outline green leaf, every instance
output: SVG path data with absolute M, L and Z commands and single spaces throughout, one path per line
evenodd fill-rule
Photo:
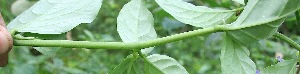
M 62 47 L 32 47 L 35 49 L 45 55 L 47 55 L 51 56 L 56 54 L 56 52 Z
M 232 0 L 243 5 L 245 5 L 245 4 L 244 0 Z
M 249 0 L 244 10 L 236 21 L 230 25 L 228 26 L 232 27 L 236 27 L 243 28 L 248 27 L 265 24 L 268 23 L 284 18 L 291 13 L 295 12 L 296 10 L 300 9 L 300 1 L 298 0 L 275 0 L 277 1 L 271 0 Z
M 144 5 L 145 5 L 143 0 L 131 0 L 129 3 L 125 4 L 121 11 L 120 12 L 118 17 L 117 18 L 117 30 L 121 38 L 125 43 L 140 42 L 152 40 L 157 38 L 157 35 L 155 30 L 153 26 L 154 25 L 154 21 L 153 17 L 151 13 Z M 142 49 L 142 53 L 145 54 L 147 54 L 153 50 L 153 47 L 151 48 Z
M 146 61 L 145 64 L 145 70 L 146 74 L 188 74 L 188 73 L 185 68 L 178 63 L 175 59 L 165 55 L 164 55 L 155 54 L 148 56 Z
M 229 18 L 233 13 L 234 15 L 234 10 L 229 10 L 213 9 L 203 6 L 196 6 L 192 4 L 185 2 L 181 0 L 155 0 L 162 9 L 163 9 L 170 14 L 176 19 L 181 22 L 192 25 L 192 26 L 201 27 L 208 27 L 221 24 L 222 23 Z
M 127 69 L 131 68 L 133 64 L 138 57 L 137 55 L 128 55 L 130 56 L 126 56 L 128 57 L 120 63 L 122 64 L 120 64 L 113 69 L 113 70 L 108 73 L 109 74 L 121 74 L 125 73 Z
M 260 74 L 295 74 L 296 72 L 296 70 L 297 58 L 290 60 L 285 60 L 282 62 L 280 62 L 275 65 L 267 67 L 260 72 Z
M 249 50 L 246 49 L 248 48 L 243 47 L 237 43 L 232 40 L 229 36 L 226 36 L 225 41 L 225 45 L 221 52 L 221 58 L 220 56 L 221 61 L 221 65 L 222 71 L 223 74 L 255 74 L 256 68 L 256 67 L 255 63 L 251 60 L 249 56 L 250 54 Z
M 158 70 L 160 69 L 155 66 L 150 62 L 146 61 L 144 64 L 144 68 L 145 74 L 165 74 L 160 70 Z
M 137 62 L 135 61 L 133 65 L 132 66 L 132 70 L 131 68 L 130 74 L 144 74 L 144 72 L 142 66 L 143 65 L 141 65 Z
M 241 14 L 237 20 L 227 27 L 230 28 L 245 28 L 243 29 L 233 31 L 229 31 L 228 34 L 229 34 L 233 37 L 235 41 L 239 43 L 239 44 L 248 45 L 252 43 L 256 42 L 259 40 L 267 38 L 272 35 L 276 32 L 278 28 L 284 20 L 286 16 L 295 11 L 299 9 L 300 9 L 300 1 L 298 0 L 276 0 L 278 1 L 270 0 L 249 0 L 246 6 L 244 11 Z
M 254 43 L 260 40 L 267 38 L 271 36 L 276 32 L 277 32 L 278 27 L 282 24 L 285 19 L 284 17 L 283 19 L 282 19 L 272 22 L 265 24 L 252 27 L 246 28 L 240 30 L 236 30 L 227 32 L 229 36 L 230 36 L 238 43 L 246 46 L 250 44 Z
M 14 29 L 18 31 L 19 32 L 27 32 L 43 34 L 60 34 L 69 31 L 78 25 L 82 23 L 91 23 L 97 15 L 102 3 L 102 0 L 40 0 L 30 8 L 24 12 L 16 18 L 11 22 L 9 23 L 8 28 L 10 30 Z

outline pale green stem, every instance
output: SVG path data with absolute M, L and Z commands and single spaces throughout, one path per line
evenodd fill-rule
M 151 47 L 159 45 L 168 43 L 185 39 L 193 37 L 216 32 L 221 31 L 222 27 L 223 26 L 218 26 L 214 27 L 202 29 L 192 31 L 178 34 L 157 39 L 144 42 L 129 43 L 117 42 L 96 42 L 82 41 L 78 41 L 60 40 L 19 40 L 15 39 L 14 41 L 14 45 L 17 46 L 25 46 L 44 47 L 56 47 L 75 48 L 80 48 L 99 49 L 115 49 L 124 50 L 141 49 Z
M 289 38 L 282 34 L 278 32 L 274 34 L 274 36 L 284 41 L 299 51 L 300 51 L 300 45 L 295 42 Z

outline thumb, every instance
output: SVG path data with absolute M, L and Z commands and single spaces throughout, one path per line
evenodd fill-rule
M 1 12 L 0 14 L 0 66 L 2 67 L 6 65 L 7 65 L 8 61 L 8 53 L 11 49 L 13 44 L 13 41 L 11 36 L 8 30 L 6 29 L 4 21 L 1 15 Z

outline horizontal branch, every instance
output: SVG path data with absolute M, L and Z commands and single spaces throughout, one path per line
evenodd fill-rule
M 148 41 L 144 42 L 129 43 L 117 42 L 98 42 L 80 41 L 61 40 L 14 40 L 14 45 L 17 46 L 26 46 L 43 47 L 56 47 L 75 48 L 80 48 L 99 49 L 107 49 L 126 50 L 141 49 L 155 46 L 168 43 L 185 39 L 197 36 L 213 33 L 220 31 L 221 27 L 219 26 L 214 27 L 208 28 L 196 30 L 178 34 L 173 35 Z

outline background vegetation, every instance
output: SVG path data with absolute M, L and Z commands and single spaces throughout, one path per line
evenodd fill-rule
M 15 47 L 10 53 L 9 65 L 0 69 L 0 74 L 18 74 L 53 73 L 57 74 L 74 73 L 99 73 L 104 74 L 106 73 L 120 63 L 131 51 L 117 51 L 109 50 L 89 49 L 67 48 L 60 49 L 56 55 L 44 55 L 35 50 L 31 47 Z M 150 53 L 159 53 L 168 55 L 178 60 L 187 70 L 191 74 L 217 74 L 221 73 L 221 67 L 219 58 L 221 50 L 223 47 L 223 33 L 215 33 L 210 35 L 200 36 L 189 39 L 166 44 L 164 45 L 156 46 L 154 50 Z M 117 17 L 123 5 L 130 0 L 104 0 L 103 4 L 97 17 L 92 24 L 82 24 L 70 31 L 71 37 L 66 38 L 65 35 L 61 35 L 63 39 L 70 39 L 80 41 L 121 41 L 116 29 Z M 272 37 L 270 38 L 259 42 L 250 46 L 249 49 L 251 53 L 250 57 L 257 65 L 258 69 L 261 69 L 267 66 L 277 63 L 277 59 L 275 58 L 275 54 L 283 54 L 285 59 L 291 58 L 290 56 L 295 54 L 296 50 L 292 48 L 287 44 Z M 146 0 L 148 8 L 154 16 L 155 22 L 155 28 L 159 37 L 163 37 L 196 29 L 199 29 L 179 22 L 159 7 L 154 0 Z M 280 28 L 279 31 L 295 40 L 296 42 L 300 43 L 300 23 L 299 17 L 300 13 L 296 13 L 289 16 Z M 186 0 L 196 5 L 209 6 L 207 7 L 230 9 L 237 8 L 242 6 L 230 0 Z M 12 3 L 16 0 L 0 0 L 0 10 L 7 24 L 16 17 L 11 11 Z M 232 20 L 236 19 L 232 16 Z

